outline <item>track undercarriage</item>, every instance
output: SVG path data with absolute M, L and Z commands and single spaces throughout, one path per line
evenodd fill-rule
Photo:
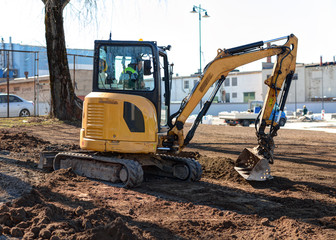
M 121 183 L 123 187 L 127 187 L 129 188 L 139 186 L 143 181 L 145 174 L 151 175 L 175 178 L 185 181 L 200 181 L 202 170 L 201 166 L 195 159 L 161 154 L 146 155 L 136 154 L 114 154 L 90 152 L 62 152 L 58 153 L 52 152 L 41 153 L 39 168 L 52 168 L 55 170 L 67 168 L 71 168 L 77 175 L 84 176 L 90 178 L 107 181 L 115 183 Z

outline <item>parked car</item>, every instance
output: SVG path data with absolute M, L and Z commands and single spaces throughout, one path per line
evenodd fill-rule
M 27 117 L 31 115 L 33 113 L 34 109 L 34 105 L 32 101 L 28 101 L 18 96 L 13 94 L 9 94 L 9 116 L 12 117 Z M 0 117 L 7 117 L 7 94 L 0 94 Z

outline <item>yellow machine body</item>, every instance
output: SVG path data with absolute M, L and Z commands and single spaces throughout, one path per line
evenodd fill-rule
M 155 107 L 149 100 L 141 96 L 125 94 L 101 92 L 93 92 L 85 97 L 83 108 L 82 128 L 80 134 L 80 147 L 85 150 L 104 152 L 135 153 L 155 153 L 157 148 L 158 138 L 158 126 L 157 115 Z

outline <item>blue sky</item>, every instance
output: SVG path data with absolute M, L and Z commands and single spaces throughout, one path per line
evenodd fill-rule
M 262 40 L 267 40 L 287 35 L 293 33 L 299 38 L 299 45 L 297 62 L 306 63 L 317 63 L 322 55 L 324 61 L 332 61 L 336 53 L 336 32 L 333 22 L 335 23 L 336 1 L 332 0 L 218 0 L 199 1 L 183 0 L 97 0 L 96 19 L 89 21 L 83 17 L 83 11 L 78 0 L 71 0 L 64 13 L 66 40 L 67 47 L 92 49 L 94 39 L 108 39 L 110 31 L 112 31 L 112 38 L 116 40 L 137 40 L 141 38 L 150 41 L 157 41 L 159 45 L 173 45 L 169 54 L 170 62 L 174 63 L 175 74 L 186 75 L 196 72 L 199 67 L 199 25 L 198 14 L 191 14 L 192 6 L 201 4 L 208 12 L 211 18 L 202 18 L 202 68 L 217 55 L 217 48 L 227 48 Z M 42 0 L 2 0 L 2 9 L 0 17 L 0 36 L 7 42 L 10 35 L 13 42 L 17 43 L 41 46 L 45 44 L 44 27 L 44 10 Z M 261 64 L 260 62 L 239 68 L 243 71 L 260 70 Z

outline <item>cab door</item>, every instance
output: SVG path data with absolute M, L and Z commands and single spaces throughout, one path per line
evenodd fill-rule
M 160 128 L 164 129 L 168 124 L 168 120 L 170 113 L 170 74 L 168 69 L 169 65 L 167 56 L 164 52 L 160 52 L 159 57 L 160 78 L 159 78 L 161 94 L 161 111 Z

